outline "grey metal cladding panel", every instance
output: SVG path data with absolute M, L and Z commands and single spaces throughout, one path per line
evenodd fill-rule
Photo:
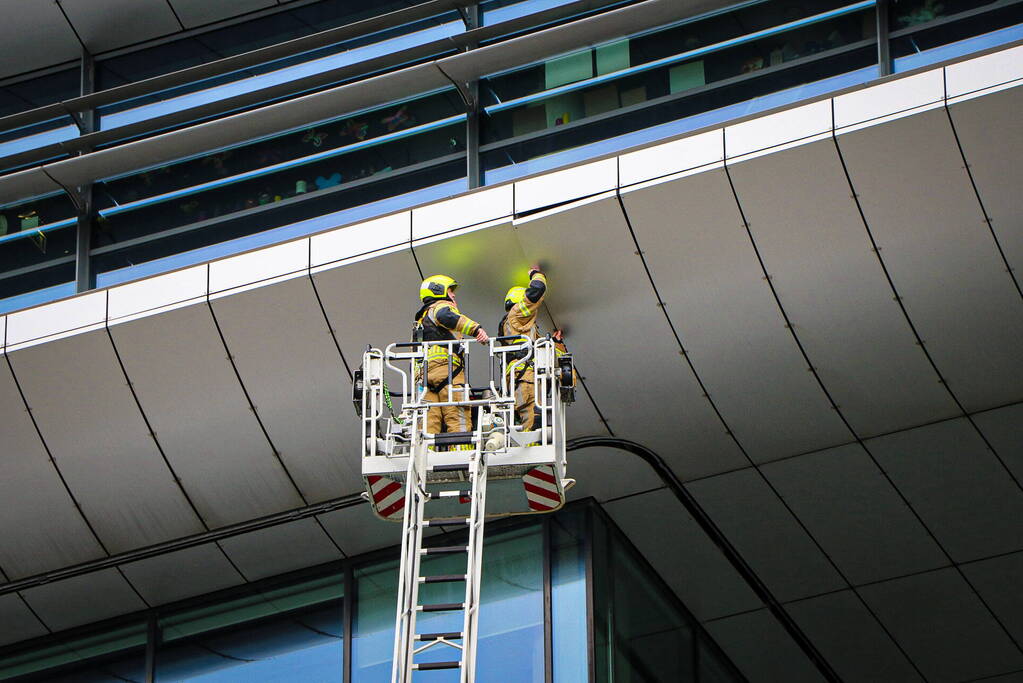
M 246 580 L 232 566 L 215 544 L 210 543 L 125 564 L 122 568 L 126 577 L 145 599 L 152 605 L 160 605 L 241 584 Z
M 424 275 L 443 273 L 455 278 L 459 283 L 456 295 L 459 311 L 480 323 L 491 336 L 496 335 L 498 322 L 504 314 L 504 296 L 510 286 L 526 284 L 528 265 L 510 222 L 437 241 L 412 243 L 415 257 Z M 482 384 L 488 376 L 484 349 L 475 344 L 470 347 L 470 378 L 473 384 Z
M 1023 668 L 1023 656 L 990 616 L 959 574 L 953 569 L 949 568 L 863 587 L 860 593 L 928 680 L 936 683 L 966 680 Z
M 567 342 L 597 403 L 615 435 L 637 441 L 657 451 L 671 465 L 677 475 L 686 479 L 741 467 L 747 463 L 706 400 L 684 359 L 655 298 L 616 199 L 611 197 L 518 223 L 516 230 L 527 258 L 548 265 L 553 287 L 545 302 L 556 323 L 567 331 Z
M 948 560 L 923 526 L 859 445 L 849 445 L 764 465 L 761 470 L 809 531 L 854 585 L 866 583 L 948 565 Z
M 755 470 L 747 469 L 689 483 L 686 487 L 777 598 L 783 602 L 846 587 L 846 583 L 824 555 Z
M 1023 397 L 1023 357 L 1019 352 L 1019 340 L 1023 334 L 1023 304 L 1003 263 L 972 189 L 945 112 L 939 109 L 839 136 L 838 141 L 868 223 L 904 305 L 941 372 L 969 412 L 1013 402 Z
M 909 683 L 923 680 L 855 594 L 849 590 L 788 604 L 785 608 L 844 681 L 870 683 L 881 681 L 888 683 Z
M 374 550 L 401 544 L 401 524 L 384 521 L 375 516 L 367 505 L 356 505 L 331 512 L 319 516 L 320 522 L 344 553 L 350 557 Z
M 116 346 L 141 403 L 167 457 L 205 521 L 213 528 L 303 505 L 300 497 L 273 453 L 248 404 L 232 368 L 207 305 L 198 304 L 110 327 Z
M 221 541 L 221 546 L 246 578 L 252 581 L 315 565 L 341 559 L 341 553 L 315 519 L 309 518 L 232 537 Z M 382 525 L 388 523 L 374 519 L 368 508 L 360 506 L 362 512 Z
M 962 570 L 969 581 L 1006 627 L 1017 642 L 1023 641 L 1023 583 L 1020 579 L 1023 575 L 1023 552 L 963 565 Z
M 663 489 L 606 503 L 604 509 L 695 616 L 701 621 L 761 607 L 760 601 L 714 544 L 688 514 L 673 493 Z
M 365 346 L 370 345 L 383 349 L 390 343 L 409 341 L 413 317 L 419 307 L 418 292 L 421 279 L 410 250 L 403 249 L 386 255 L 340 266 L 313 274 L 313 279 L 345 358 L 352 370 L 360 366 Z
M 0 28 L 0 37 L 5 47 L 0 78 L 80 58 L 81 46 L 70 27 L 64 19 L 56 2 L 24 2 L 20 0 L 4 0 L 0 5 L 4 13 L 4 20 Z
M 207 0 L 169 0 L 185 28 L 190 28 L 210 23 L 260 9 L 275 6 L 275 0 L 234 0 L 230 3 L 212 3 Z
M 713 170 L 623 193 L 622 197 L 655 282 L 691 360 L 726 421 L 751 457 L 758 462 L 832 446 L 849 440 L 849 433 L 829 404 L 794 343 L 764 278 L 723 170 Z
M 236 294 L 212 299 L 211 304 L 236 365 L 259 415 L 284 463 L 308 501 L 326 500 L 360 490 L 363 482 L 358 468 L 360 428 L 351 403 L 351 382 L 318 303 L 310 279 L 303 276 Z
M 181 29 L 168 3 L 164 0 L 61 0 L 60 5 L 88 50 L 94 54 L 175 32 Z
M 983 683 L 1023 683 L 1023 671 L 1013 672 L 992 677 L 983 677 Z M 976 683 L 980 683 L 979 679 Z
M 973 416 L 975 423 L 998 454 L 1019 481 L 1023 481 L 1023 403 L 980 413 Z
M 892 479 L 955 561 L 962 562 L 1023 548 L 1023 494 L 981 439 L 965 419 L 956 419 L 870 440 L 866 444 Z
M 22 591 L 22 595 L 38 616 L 51 630 L 58 631 L 144 609 L 145 605 L 118 571 L 112 568 L 45 584 Z
M 663 486 L 661 479 L 648 463 L 635 455 L 617 449 L 605 448 L 586 448 L 569 453 L 567 469 L 569 477 L 576 479 L 577 483 L 568 491 L 569 501 L 592 497 L 601 502 L 614 498 L 642 491 L 647 491 Z M 567 419 L 572 419 L 571 412 Z
M 0 566 L 10 580 L 102 557 L 104 553 L 85 523 L 51 463 L 22 400 L 6 360 L 0 357 L 0 412 L 4 417 L 0 422 L 0 498 L 4 502 L 0 522 Z
M 928 363 L 897 304 L 871 246 L 833 143 L 830 139 L 759 157 L 729 166 L 732 181 L 769 274 L 800 341 L 842 413 L 861 436 L 879 434 L 957 415 L 959 410 Z
M 47 630 L 35 617 L 17 594 L 0 595 L 0 646 L 6 645 L 46 634 Z
M 740 670 L 751 683 L 795 683 L 824 681 L 823 677 L 777 621 L 766 609 L 706 623 L 705 627 L 724 652 Z
M 1023 277 L 1023 206 L 1019 191 L 1019 161 L 1023 154 L 1023 127 L 1019 123 L 1018 113 L 1023 105 L 1023 86 L 952 104 L 949 109 L 960 144 L 993 228 L 1010 266 L 1015 269 L 1017 278 Z
M 82 509 L 109 551 L 114 553 L 204 531 L 202 525 L 179 488 L 151 436 L 133 398 L 105 329 L 21 349 L 8 356 L 50 451 Z

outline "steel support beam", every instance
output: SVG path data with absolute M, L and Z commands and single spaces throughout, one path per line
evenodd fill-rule
M 465 84 L 467 95 L 466 149 L 467 161 L 467 174 L 468 188 L 473 189 L 481 186 L 483 182 L 480 159 L 480 128 L 482 112 L 479 100 L 479 80 L 473 80 Z M 464 23 L 467 31 L 472 31 L 480 27 L 480 10 L 477 2 L 461 10 Z M 479 46 L 476 42 L 466 45 L 465 50 L 467 52 Z
M 878 55 L 878 76 L 883 77 L 892 74 L 892 63 L 890 49 L 889 6 L 889 0 L 877 0 L 876 9 L 876 20 Z

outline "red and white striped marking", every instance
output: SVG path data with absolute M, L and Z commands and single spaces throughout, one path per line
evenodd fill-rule
M 522 477 L 528 503 L 531 510 L 539 512 L 554 510 L 562 504 L 562 497 L 557 485 L 556 479 L 550 466 L 538 466 L 529 471 Z
M 371 475 L 367 477 L 374 506 L 380 516 L 387 518 L 402 515 L 405 499 L 402 485 L 395 480 L 377 475 Z

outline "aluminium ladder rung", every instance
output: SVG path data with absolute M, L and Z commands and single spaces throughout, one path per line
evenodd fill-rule
M 461 662 L 457 661 L 448 661 L 444 662 L 433 662 L 412 664 L 416 670 L 431 670 L 456 669 L 461 667 Z
M 460 464 L 445 464 L 428 466 L 428 470 L 435 472 L 469 471 L 470 466 L 468 463 Z
M 440 633 L 433 633 L 417 634 L 414 638 L 418 641 L 452 640 L 458 640 L 463 638 L 463 634 L 460 632 L 444 632 Z
M 464 610 L 464 603 L 459 602 L 457 603 L 442 603 L 419 605 L 419 609 L 424 612 L 460 611 Z
M 463 525 L 468 524 L 470 520 L 468 517 L 439 517 L 428 519 L 423 521 L 423 526 Z
M 421 554 L 449 554 L 464 553 L 468 551 L 468 545 L 464 546 L 440 546 L 424 548 L 419 549 Z
M 467 498 L 471 496 L 471 489 L 457 490 L 450 490 L 440 491 L 431 495 L 440 498 L 460 497 L 465 497 Z
M 437 575 L 433 576 L 419 577 L 420 583 L 434 583 L 457 582 L 467 580 L 467 575 L 463 574 L 449 574 L 445 575 Z

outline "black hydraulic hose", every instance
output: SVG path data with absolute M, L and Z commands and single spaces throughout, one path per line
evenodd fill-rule
M 675 496 L 704 532 L 722 553 L 751 589 L 765 605 L 826 680 L 838 683 L 842 680 L 763 582 L 696 500 L 688 491 L 660 455 L 643 445 L 624 439 L 602 436 L 591 436 L 572 439 L 567 442 L 567 450 L 571 451 L 594 447 L 614 448 L 636 455 L 650 465 L 665 485 Z

